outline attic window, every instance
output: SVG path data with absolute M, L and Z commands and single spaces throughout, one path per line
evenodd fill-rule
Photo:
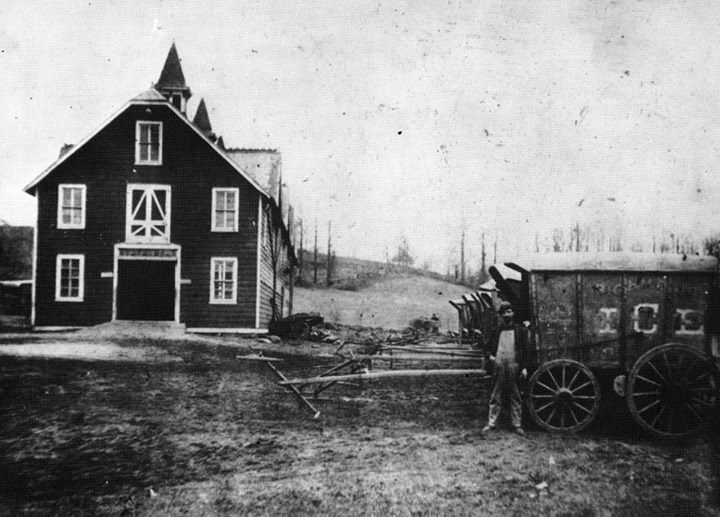
M 162 165 L 162 122 L 137 121 L 136 128 L 136 142 L 135 163 L 149 165 Z

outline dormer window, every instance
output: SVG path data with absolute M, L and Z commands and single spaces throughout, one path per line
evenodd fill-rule
M 144 121 L 138 121 L 136 125 L 136 140 L 135 163 L 141 165 L 162 165 L 162 122 Z

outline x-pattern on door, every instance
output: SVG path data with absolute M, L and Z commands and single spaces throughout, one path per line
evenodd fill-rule
M 127 208 L 126 241 L 141 243 L 165 243 L 170 242 L 170 201 L 171 191 L 170 186 L 143 184 L 130 184 L 127 190 Z

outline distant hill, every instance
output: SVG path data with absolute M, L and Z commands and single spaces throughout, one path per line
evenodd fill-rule
M 388 275 L 375 281 L 369 286 L 352 291 L 321 287 L 296 287 L 294 293 L 293 312 L 319 312 L 328 322 L 369 327 L 380 327 L 388 329 L 402 329 L 409 326 L 415 318 L 430 318 L 435 314 L 439 319 L 439 326 L 442 331 L 457 329 L 458 316 L 456 311 L 449 303 L 449 299 L 456 299 L 471 289 L 467 287 L 411 273 L 400 273 L 396 275 Z
M 32 272 L 33 228 L 28 226 L 13 226 L 5 224 L 0 224 L 0 280 L 11 280 L 32 279 Z
M 302 281 L 298 282 L 294 294 L 294 312 L 318 312 L 328 321 L 341 324 L 400 329 L 407 327 L 415 318 L 430 318 L 434 315 L 438 316 L 442 331 L 457 328 L 457 311 L 447 302 L 473 290 L 468 286 L 462 285 L 449 278 L 434 272 L 373 261 L 344 257 L 336 257 L 330 288 L 326 284 L 326 255 L 318 255 L 318 285 L 313 285 L 313 254 L 306 251 L 304 255 L 305 264 L 302 273 Z
M 332 268 L 331 286 L 336 289 L 353 291 L 365 288 L 380 280 L 387 278 L 393 278 L 399 275 L 410 275 L 429 278 L 452 283 L 457 283 L 454 278 L 424 269 L 401 266 L 396 264 L 348 257 L 333 256 L 334 264 Z M 297 276 L 297 285 L 302 287 L 327 286 L 327 255 L 319 253 L 317 259 L 317 285 L 314 281 L 314 258 L 311 250 L 303 250 L 301 261 L 303 265 Z

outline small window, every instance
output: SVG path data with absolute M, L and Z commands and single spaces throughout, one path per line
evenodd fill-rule
M 212 211 L 212 231 L 223 232 L 238 232 L 238 202 L 239 190 L 236 188 L 213 188 Z
M 158 165 L 162 164 L 162 122 L 138 121 L 136 127 L 136 164 Z
M 182 110 L 182 95 L 177 93 L 171 95 L 171 102 L 178 110 Z
M 61 254 L 57 256 L 56 269 L 56 301 L 69 302 L 82 302 L 84 297 L 84 255 L 71 255 Z
M 58 186 L 58 216 L 57 227 L 60 229 L 85 229 L 85 223 L 86 185 L 81 185 L 62 184 Z
M 231 257 L 211 258 L 210 304 L 235 304 L 237 299 L 237 258 Z

